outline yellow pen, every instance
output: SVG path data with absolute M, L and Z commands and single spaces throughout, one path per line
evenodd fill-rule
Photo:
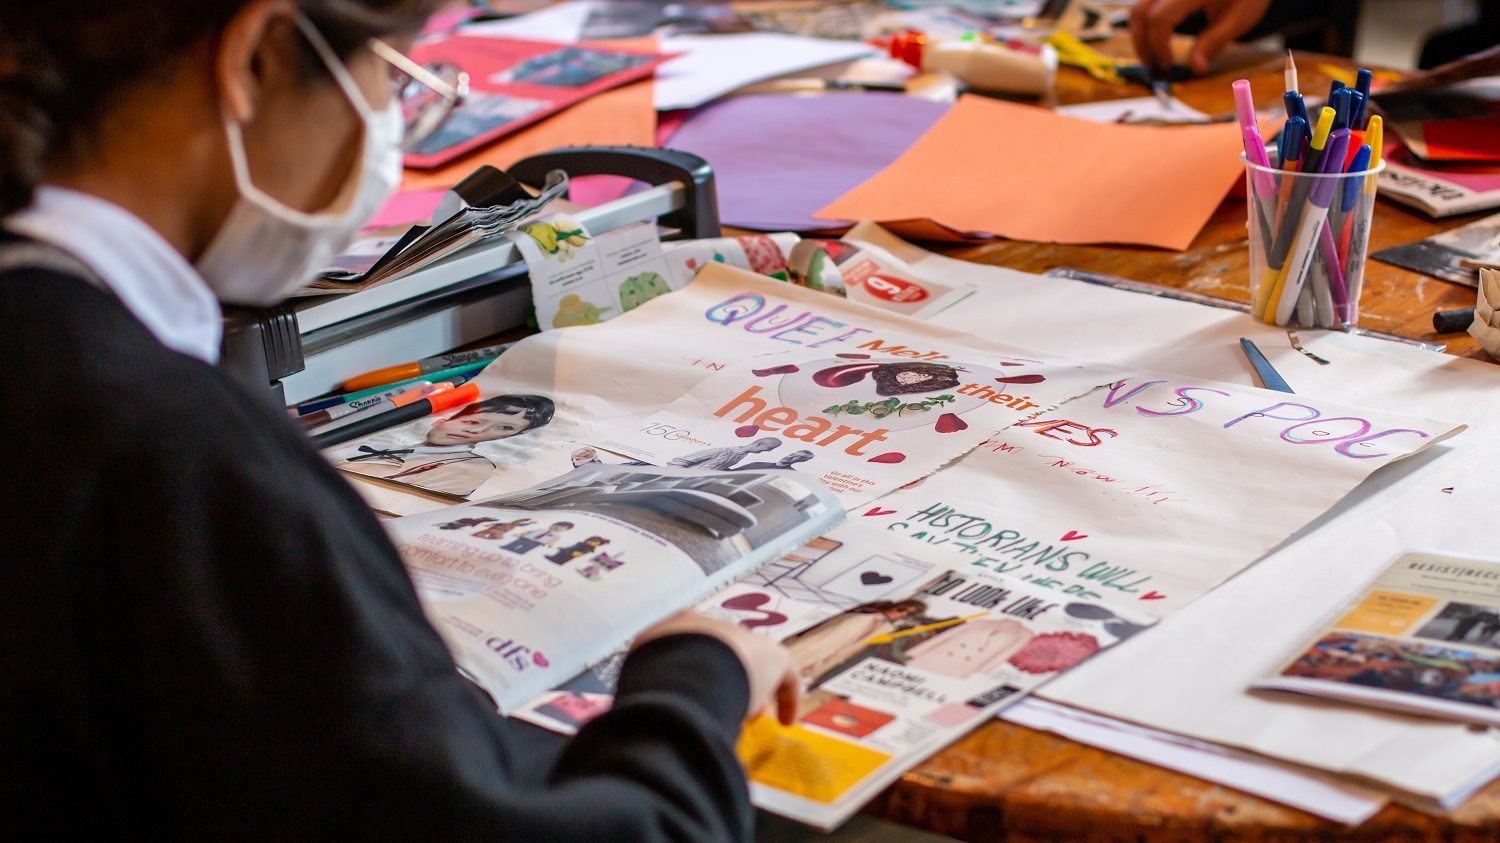
M 865 643 L 871 645 L 888 643 L 897 639 L 920 633 L 948 627 L 963 623 L 969 620 L 985 616 L 989 612 L 980 612 L 974 614 L 919 626 L 896 632 L 877 635 L 870 638 Z

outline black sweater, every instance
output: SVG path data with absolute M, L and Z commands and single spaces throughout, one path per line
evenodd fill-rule
M 481 694 L 461 679 L 380 525 L 358 497 L 270 402 L 247 393 L 209 365 L 165 348 L 110 295 L 75 277 L 44 269 L 0 271 L 0 391 L 8 400 L 0 427 L 5 453 L 0 478 L 0 770 L 0 826 L 8 837 L 343 837 L 548 840 L 746 839 L 752 822 L 746 786 L 732 748 L 748 695 L 745 673 L 728 647 L 705 636 L 678 636 L 651 643 L 627 659 L 615 710 L 590 724 L 554 759 L 533 751 L 524 725 L 501 720 Z

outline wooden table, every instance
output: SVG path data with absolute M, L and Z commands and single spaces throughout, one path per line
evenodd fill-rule
M 1024 727 L 993 721 L 913 770 L 868 809 L 872 814 L 967 840 L 1197 841 L 1227 839 L 1263 841 L 1351 840 L 1372 841 L 1500 840 L 1500 782 L 1491 785 L 1446 819 L 1390 806 L 1362 826 L 1353 830 L 1253 796 Z M 1187 251 L 1179 253 L 1147 248 L 1056 245 L 1014 241 L 939 247 L 950 256 L 1035 272 L 1066 266 L 1248 302 L 1245 200 L 1226 200 Z M 1360 325 L 1407 337 L 1446 344 L 1450 353 L 1489 360 L 1467 334 L 1433 335 L 1430 318 L 1435 310 L 1474 306 L 1475 290 L 1371 260 L 1362 299 Z M 1232 111 L 1231 80 L 1250 77 L 1261 109 L 1280 104 L 1282 57 L 1244 53 L 1230 60 L 1235 69 L 1175 86 L 1178 98 L 1209 115 Z M 1370 251 L 1414 241 L 1477 218 L 1473 215 L 1435 222 L 1383 199 L 1376 208 Z M 1058 97 L 1060 104 L 1142 95 L 1141 88 L 1120 89 L 1091 79 L 1078 70 L 1060 70 Z M 1330 80 L 1320 66 L 1349 64 L 1343 59 L 1298 55 L 1300 86 L 1306 91 L 1326 91 Z M 1104 49 L 1124 54 L 1129 44 L 1121 37 Z

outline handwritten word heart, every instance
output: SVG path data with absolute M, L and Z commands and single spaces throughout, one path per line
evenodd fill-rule
M 866 571 L 859 576 L 861 581 L 865 586 L 870 586 L 887 584 L 893 581 L 893 577 L 876 572 Z
M 1142 595 L 1139 599 L 1144 600 L 1152 600 L 1165 599 L 1166 595 L 1157 592 L 1153 590 Z
M 884 509 L 878 506 L 873 506 L 863 514 L 867 517 L 878 517 L 893 514 L 897 511 L 893 509 Z
M 1071 530 L 1070 530 L 1061 537 L 1061 541 L 1066 542 L 1080 539 L 1087 538 L 1087 534 L 1085 534 Z

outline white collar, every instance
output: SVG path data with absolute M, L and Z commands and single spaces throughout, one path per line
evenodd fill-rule
M 63 249 L 89 266 L 124 305 L 164 346 L 212 364 L 218 361 L 222 332 L 222 315 L 217 299 L 191 264 L 144 221 L 122 208 L 97 197 L 67 188 L 45 185 L 38 189 L 31 206 L 5 219 L 5 226 L 17 233 Z

